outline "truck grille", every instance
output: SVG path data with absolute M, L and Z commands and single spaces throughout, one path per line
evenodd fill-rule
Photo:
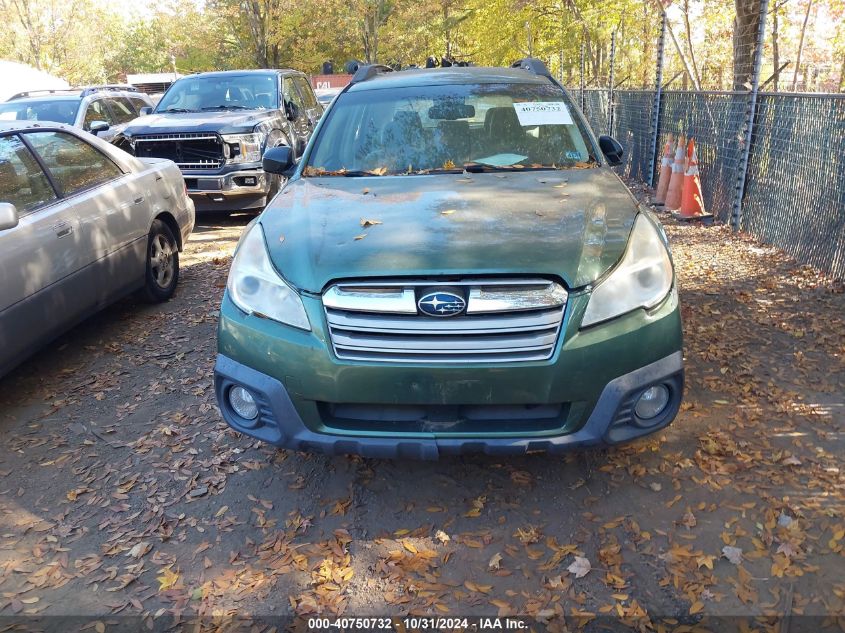
M 324 293 L 323 300 L 332 344 L 337 358 L 347 360 L 404 363 L 496 363 L 542 361 L 550 358 L 553 354 L 562 323 L 567 293 L 558 283 L 540 279 L 526 280 L 488 280 L 449 282 L 344 283 L 333 286 Z M 457 316 L 441 318 L 418 314 L 416 301 L 422 293 L 438 287 L 456 288 L 467 296 L 466 312 Z
M 137 157 L 149 157 L 169 159 L 176 163 L 181 170 L 218 170 L 225 164 L 224 145 L 220 136 L 214 133 L 175 133 L 171 134 L 142 135 L 134 137 L 134 152 Z

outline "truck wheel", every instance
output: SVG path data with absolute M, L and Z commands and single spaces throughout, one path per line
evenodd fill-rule
M 279 192 L 282 181 L 282 176 L 275 174 L 268 174 L 268 178 L 270 179 L 270 186 L 266 198 L 266 202 L 265 206 L 268 206 L 273 199 Z
M 166 301 L 172 297 L 178 282 L 179 272 L 179 255 L 177 242 L 170 228 L 160 220 L 154 220 L 148 238 L 144 292 L 145 298 L 150 302 L 154 303 Z

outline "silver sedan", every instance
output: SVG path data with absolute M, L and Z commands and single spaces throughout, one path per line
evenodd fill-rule
M 173 295 L 179 278 L 179 253 L 194 227 L 195 213 L 179 169 L 170 160 L 134 158 L 106 142 L 73 127 L 58 124 L 0 121 L 0 376 L 49 341 L 93 313 L 126 294 L 139 290 L 152 302 L 166 301 Z

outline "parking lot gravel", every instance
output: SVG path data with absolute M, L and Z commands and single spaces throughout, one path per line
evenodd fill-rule
M 104 633 L 127 615 L 153 629 L 159 620 L 199 622 L 211 631 L 232 614 L 245 618 L 273 615 L 526 614 L 560 630 L 593 627 L 614 617 L 646 630 L 692 629 L 712 616 L 749 616 L 752 629 L 767 630 L 778 616 L 845 616 L 845 316 L 845 286 L 721 226 L 683 225 L 663 217 L 678 269 L 685 330 L 686 398 L 676 422 L 658 436 L 619 448 L 506 459 L 475 455 L 429 462 L 366 460 L 279 451 L 228 430 L 215 405 L 212 383 L 217 313 L 233 248 L 248 217 L 203 221 L 186 247 L 178 296 L 166 304 L 152 307 L 129 298 L 86 321 L 0 380 L 0 618 L 79 615 L 77 628 Z

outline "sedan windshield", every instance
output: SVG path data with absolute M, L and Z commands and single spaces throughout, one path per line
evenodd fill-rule
M 78 99 L 34 99 L 32 100 L 16 100 L 0 104 L 0 121 L 7 120 L 21 120 L 46 121 L 73 125 L 75 121 L 80 102 Z
M 248 110 L 275 109 L 279 107 L 278 96 L 278 78 L 274 75 L 250 74 L 248 75 L 227 75 L 187 77 L 179 80 L 164 95 L 156 108 L 156 112 L 192 112 L 222 110 Z
M 588 135 L 568 96 L 552 84 L 508 83 L 423 86 L 383 90 L 349 91 L 338 96 L 316 138 L 304 175 L 377 175 L 426 173 L 466 169 L 472 171 L 587 167 L 596 165 Z

